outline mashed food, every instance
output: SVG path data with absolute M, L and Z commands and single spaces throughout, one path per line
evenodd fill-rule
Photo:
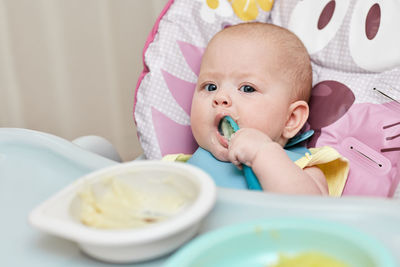
M 292 266 L 301 267 L 350 267 L 350 266 L 342 262 L 324 254 L 319 252 L 306 252 L 291 256 L 281 254 L 277 263 L 272 265 L 268 265 L 267 267 L 294 267 Z
M 119 179 L 114 177 L 105 179 L 97 184 L 91 185 L 87 185 L 77 194 L 80 201 L 80 207 L 79 218 L 83 224 L 97 228 L 116 229 L 144 227 L 150 224 L 162 221 L 175 214 L 183 208 L 190 200 L 190 196 L 183 194 L 176 190 L 171 190 L 167 193 L 159 192 L 149 192 L 144 190 L 136 189 Z

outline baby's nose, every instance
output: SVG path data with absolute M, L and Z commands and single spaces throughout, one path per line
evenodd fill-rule
M 221 106 L 227 107 L 231 106 L 231 99 L 228 94 L 222 93 L 217 93 L 214 98 L 213 101 L 213 105 L 214 107 Z

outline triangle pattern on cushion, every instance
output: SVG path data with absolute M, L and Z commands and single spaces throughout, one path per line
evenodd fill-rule
M 201 60 L 205 50 L 205 48 L 198 47 L 188 43 L 181 41 L 177 41 L 177 42 L 182 53 L 185 59 L 189 66 L 196 76 L 198 76 L 200 70 Z
M 191 83 L 181 79 L 175 76 L 164 70 L 161 70 L 164 79 L 166 83 L 169 90 L 174 98 L 177 102 L 190 117 L 191 104 L 194 92 L 196 85 L 195 83 Z
M 169 118 L 161 112 L 156 109 L 157 108 L 152 107 L 152 119 L 162 156 L 169 154 L 183 153 L 186 154 L 193 154 L 198 146 L 192 134 L 190 125 L 182 125 L 177 123 Z

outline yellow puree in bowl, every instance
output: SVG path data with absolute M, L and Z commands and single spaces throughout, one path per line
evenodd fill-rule
M 350 266 L 342 262 L 324 254 L 319 252 L 305 252 L 293 256 L 289 256 L 282 254 L 279 255 L 279 259 L 276 264 L 265 266 L 268 267 L 325 267 L 350 267 Z
M 82 223 L 91 227 L 111 229 L 136 228 L 147 226 L 150 224 L 162 221 L 176 213 L 188 202 L 190 196 L 178 193 L 179 192 L 166 194 L 136 190 L 131 186 L 116 178 L 109 178 L 102 181 L 100 193 L 98 185 L 96 190 L 94 185 L 86 185 L 78 194 L 80 201 L 80 210 L 79 217 Z

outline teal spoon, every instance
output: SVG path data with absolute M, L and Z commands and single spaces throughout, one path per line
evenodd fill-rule
M 219 125 L 219 129 L 223 136 L 229 141 L 231 137 L 232 134 L 239 130 L 239 127 L 235 121 L 229 116 L 225 116 L 221 121 Z M 262 188 L 257 178 L 251 168 L 245 165 L 243 165 L 243 169 L 247 185 L 250 190 L 257 190 L 262 191 Z

